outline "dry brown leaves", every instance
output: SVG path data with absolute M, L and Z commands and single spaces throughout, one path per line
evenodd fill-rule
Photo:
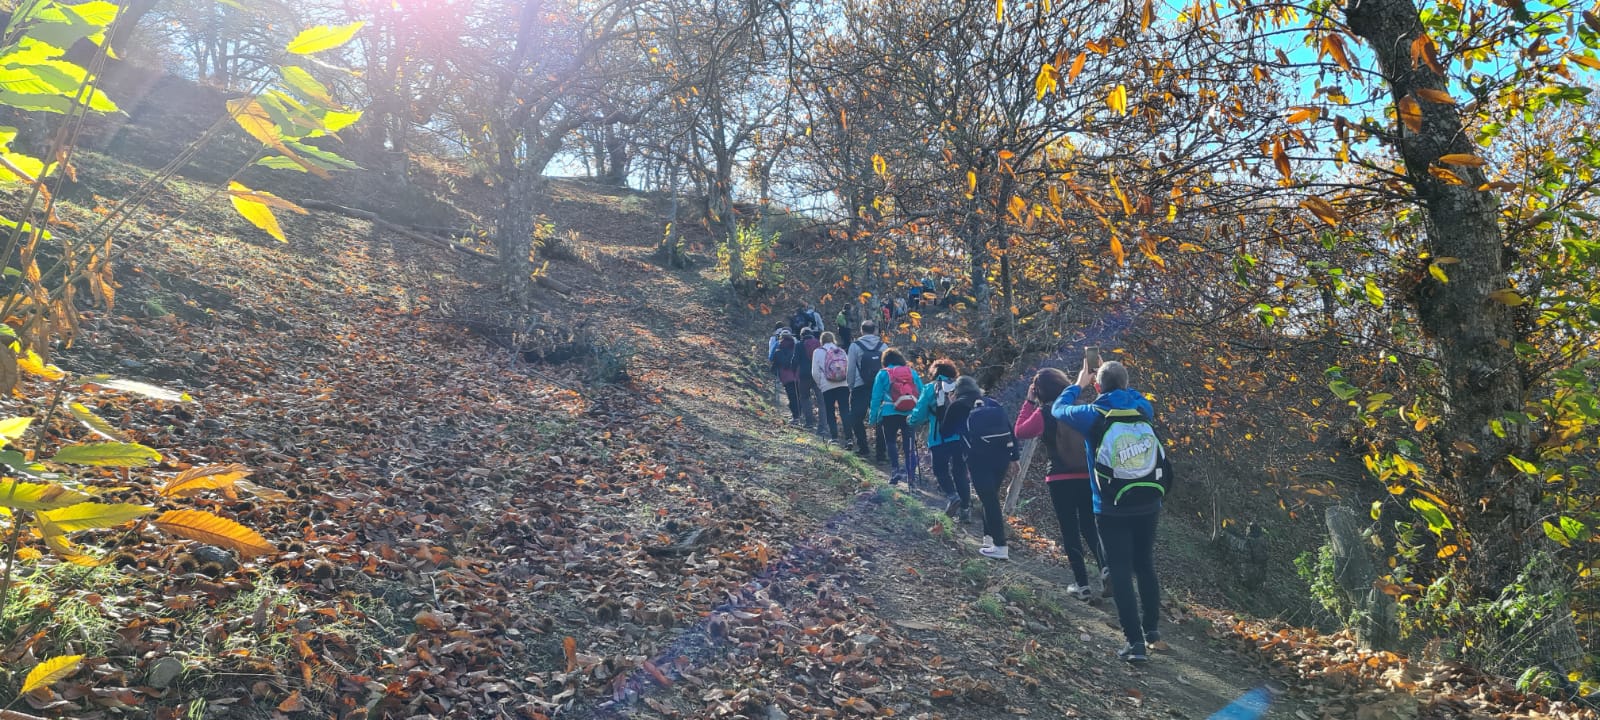
M 1349 630 L 1325 636 L 1313 630 L 1239 618 L 1220 611 L 1196 608 L 1195 613 L 1209 622 L 1212 637 L 1231 641 L 1239 652 L 1262 660 L 1275 677 L 1320 702 L 1321 718 L 1358 718 L 1362 720 L 1439 719 L 1470 717 L 1514 719 L 1550 718 L 1562 720 L 1592 720 L 1599 716 L 1593 710 L 1519 691 L 1509 682 L 1453 661 L 1422 663 L 1390 652 L 1362 650 Z

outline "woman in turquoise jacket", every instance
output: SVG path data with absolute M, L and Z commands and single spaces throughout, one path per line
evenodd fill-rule
M 951 427 L 944 422 L 948 411 L 955 398 L 954 386 L 959 375 L 957 367 L 950 359 L 938 359 L 930 367 L 931 382 L 924 385 L 916 407 L 911 414 L 908 423 L 913 426 L 929 423 L 927 442 L 932 459 L 934 475 L 946 497 L 946 514 L 956 518 L 959 509 L 961 522 L 970 521 L 971 491 L 964 447 L 959 428 Z
M 882 356 L 882 367 L 874 380 L 869 409 L 869 422 L 877 427 L 887 448 L 891 474 L 891 485 L 906 481 L 907 471 L 911 466 L 912 440 L 907 418 L 914 408 L 902 410 L 895 408 L 895 397 L 891 397 L 891 373 L 899 375 L 909 373 L 914 396 L 920 397 L 924 386 L 920 377 L 913 368 L 909 367 L 902 353 L 895 348 L 884 349 Z

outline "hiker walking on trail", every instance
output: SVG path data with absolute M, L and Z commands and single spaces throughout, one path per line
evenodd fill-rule
M 1128 645 L 1118 655 L 1132 664 L 1148 661 L 1147 646 L 1159 642 L 1160 592 L 1153 559 L 1158 520 L 1165 491 L 1172 481 L 1171 465 L 1153 429 L 1154 408 L 1143 395 L 1129 386 L 1128 371 L 1122 363 L 1110 360 L 1094 370 L 1087 354 L 1076 384 L 1065 389 L 1052 406 L 1053 417 L 1087 437 L 1092 497 L 1106 559 L 1111 569 L 1111 579 L 1118 615 Z M 1092 404 L 1078 405 L 1079 396 L 1094 387 L 1101 392 Z M 1135 578 L 1138 586 L 1138 598 L 1134 594 Z
M 856 304 L 847 302 L 841 308 L 835 319 L 836 328 L 835 332 L 839 343 L 843 346 L 848 346 L 851 342 L 854 328 L 859 321 L 859 314 L 856 309 Z
M 938 359 L 929 368 L 930 381 L 924 387 L 915 409 L 908 420 L 911 425 L 929 424 L 927 443 L 932 458 L 933 472 L 946 499 L 945 513 L 952 518 L 959 517 L 962 523 L 970 521 L 971 492 L 961 430 L 966 417 L 965 413 L 953 413 L 958 397 L 955 388 L 959 373 L 954 362 L 948 359 Z M 970 409 L 970 402 L 964 406 Z
M 800 358 L 797 364 L 797 390 L 800 402 L 801 426 L 820 432 L 822 427 L 821 408 L 822 399 L 820 390 L 813 374 L 813 357 L 822 344 L 809 326 L 801 331 L 801 344 L 798 351 Z
M 820 338 L 821 346 L 813 353 L 812 366 L 813 378 L 822 395 L 822 411 L 823 421 L 819 425 L 825 424 L 830 439 L 836 442 L 840 439 L 841 426 L 846 422 L 850 412 L 849 362 L 848 353 L 835 342 L 835 334 L 825 331 Z
M 821 317 L 810 303 L 802 303 L 797 308 L 796 312 L 790 319 L 790 331 L 798 337 L 806 329 L 811 329 L 814 335 L 820 334 L 825 328 Z
M 792 424 L 798 424 L 800 420 L 800 409 L 797 384 L 798 376 L 797 372 L 800 344 L 788 328 L 781 328 L 778 333 L 778 342 L 773 354 L 773 369 L 783 387 L 788 400 Z
M 983 506 L 983 541 L 979 551 L 986 557 L 1005 561 L 1009 556 L 1000 492 L 1008 473 L 1015 475 L 1020 455 L 1012 430 L 1011 415 L 997 400 L 984 396 L 975 378 L 963 376 L 957 379 L 954 388 L 955 397 L 947 417 L 947 423 L 959 430 L 972 487 Z
M 1071 382 L 1065 372 L 1055 368 L 1043 368 L 1035 375 L 1015 424 L 1014 433 L 1019 440 L 1038 438 L 1046 451 L 1049 463 L 1045 478 L 1061 534 L 1063 550 L 1067 555 L 1075 580 L 1067 589 L 1068 594 L 1086 601 L 1091 593 L 1086 563 L 1085 542 L 1099 570 L 1103 589 L 1109 590 L 1109 570 L 1104 558 L 1094 510 L 1085 438 L 1077 431 L 1055 419 L 1050 410 L 1059 396 Z
M 887 460 L 882 433 L 874 431 L 876 451 L 874 457 L 868 454 L 868 442 L 865 422 L 870 413 L 870 400 L 874 381 L 882 367 L 881 355 L 887 346 L 877 334 L 877 324 L 871 320 L 861 323 L 861 337 L 850 345 L 848 352 L 848 382 L 851 389 L 850 398 L 851 417 L 848 424 L 854 439 L 854 451 L 864 459 L 870 458 L 881 464 Z
M 922 378 L 908 364 L 901 351 L 892 348 L 882 351 L 882 368 L 873 382 L 869 422 L 878 428 L 888 452 L 891 485 L 906 481 L 912 465 L 913 442 L 908 422 L 909 415 L 915 408 L 923 386 Z
M 776 359 L 776 353 L 780 343 L 782 333 L 788 332 L 786 325 L 783 321 L 778 321 L 768 339 L 765 358 L 775 381 L 775 406 L 781 406 L 785 394 L 782 381 L 779 377 L 779 368 Z

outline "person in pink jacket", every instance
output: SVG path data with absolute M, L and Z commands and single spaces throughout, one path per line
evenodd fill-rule
M 1100 569 L 1103 583 L 1107 572 L 1097 526 L 1083 435 L 1053 418 L 1050 410 L 1057 398 L 1072 382 L 1062 370 L 1046 367 L 1038 372 L 1030 386 L 1013 431 L 1018 440 L 1039 438 L 1049 457 L 1046 481 L 1062 537 L 1062 546 L 1068 557 L 1074 576 L 1074 583 L 1067 588 L 1068 593 L 1079 599 L 1088 599 L 1090 591 L 1084 546 L 1079 539 L 1080 534 Z

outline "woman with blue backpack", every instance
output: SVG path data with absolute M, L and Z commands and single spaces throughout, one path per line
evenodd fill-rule
M 891 474 L 890 481 L 891 485 L 906 481 L 912 465 L 913 442 L 907 418 L 915 408 L 923 387 L 923 381 L 898 349 L 888 348 L 881 353 L 882 366 L 873 382 L 869 411 L 869 423 L 878 427 L 887 450 Z
M 971 494 L 963 441 L 960 432 L 961 426 L 954 421 L 950 414 L 957 397 L 955 387 L 959 373 L 954 361 L 942 358 L 933 362 L 929 369 L 931 381 L 924 386 L 916 407 L 909 417 L 909 425 L 916 426 L 927 423 L 929 427 L 927 441 L 932 461 L 932 469 L 946 500 L 945 513 L 951 517 L 959 517 L 961 522 L 970 522 Z
M 1005 561 L 1009 556 L 999 490 L 1009 472 L 1014 472 L 1020 456 L 1013 432 L 1010 412 L 995 399 L 984 396 L 975 378 L 963 375 L 955 382 L 955 398 L 945 420 L 950 427 L 959 429 L 972 486 L 983 506 L 983 541 L 979 551 L 986 557 Z

